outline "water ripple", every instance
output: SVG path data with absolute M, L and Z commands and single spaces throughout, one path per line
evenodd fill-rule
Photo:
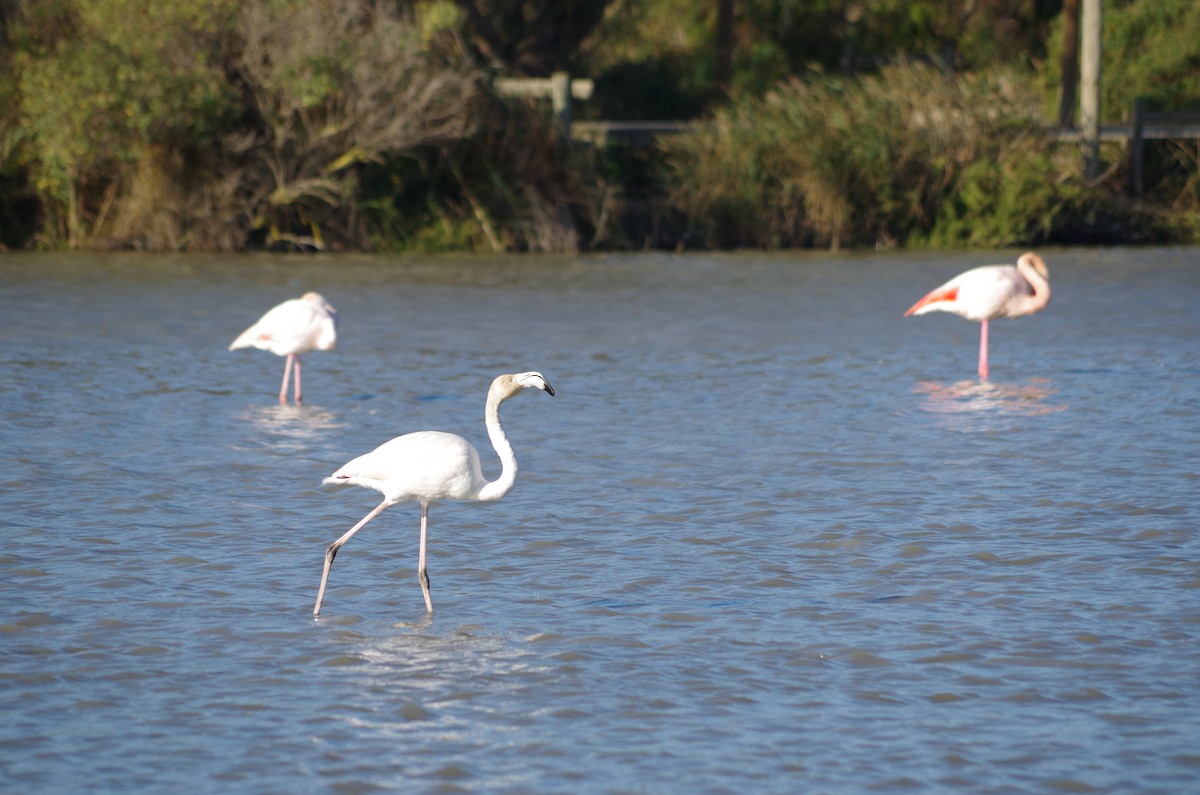
M 1197 317 L 1185 302 L 1200 286 L 1192 249 L 1144 249 L 1134 273 L 1126 251 L 1052 252 L 1056 304 L 997 333 L 993 382 L 973 381 L 974 327 L 950 317 L 917 324 L 898 317 L 918 284 L 971 258 L 940 255 L 532 258 L 405 260 L 366 257 L 254 258 L 6 256 L 0 260 L 0 440 L 9 456 L 0 496 L 8 542 L 0 558 L 1 776 L 13 791 L 258 792 L 1188 792 L 1198 779 L 1200 636 L 1196 485 L 1200 481 Z M 429 527 L 436 614 L 427 616 L 415 576 L 418 510 L 393 506 L 345 547 L 320 622 L 310 616 L 325 547 L 376 503 L 367 491 L 322 491 L 321 477 L 397 433 L 433 427 L 464 434 L 486 452 L 481 398 L 492 373 L 537 367 L 561 390 L 555 401 L 506 403 L 505 423 L 522 465 L 521 483 L 499 504 L 436 506 Z M 305 368 L 308 405 L 282 408 L 273 398 L 276 358 L 229 354 L 224 345 L 262 307 L 315 287 L 343 310 L 343 343 Z

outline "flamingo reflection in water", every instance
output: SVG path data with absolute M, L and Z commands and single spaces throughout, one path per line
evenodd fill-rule
M 1035 379 L 1025 384 L 1002 384 L 965 380 L 951 384 L 923 381 L 917 383 L 914 391 L 924 396 L 918 407 L 923 411 L 948 417 L 960 417 L 970 421 L 971 430 L 995 430 L 994 423 L 980 422 L 984 417 L 997 421 L 1056 413 L 1067 409 L 1068 405 L 1051 402 L 1058 390 L 1046 379 Z

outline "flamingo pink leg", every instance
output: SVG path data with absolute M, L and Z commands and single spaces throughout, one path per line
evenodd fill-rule
M 281 389 L 279 396 L 279 402 L 285 406 L 287 403 L 287 394 L 294 354 L 289 354 L 286 359 Z
M 428 613 L 433 611 L 430 592 L 430 582 L 426 567 L 426 549 L 428 504 L 422 502 L 420 540 L 418 570 L 418 576 Z
M 980 350 L 979 354 L 978 373 L 981 379 L 987 379 L 989 375 L 988 360 L 988 320 L 984 319 L 981 323 Z
M 319 614 L 332 564 L 340 547 L 344 544 L 367 523 L 385 509 L 390 504 L 386 499 L 369 513 L 345 534 L 328 546 L 326 553 L 322 577 L 313 613 L 316 618 Z
M 297 354 L 294 360 L 294 401 L 297 406 L 301 404 L 301 357 Z

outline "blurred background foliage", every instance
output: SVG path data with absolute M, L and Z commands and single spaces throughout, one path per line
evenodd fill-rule
M 245 248 L 564 251 L 629 247 L 988 246 L 1083 242 L 1185 241 L 1200 238 L 1198 141 L 1148 141 L 1143 195 L 1129 195 L 1126 147 L 1107 143 L 1102 178 L 1084 179 L 1077 147 L 1051 136 L 1063 94 L 1065 9 L 1079 0 L 197 0 L 0 0 L 0 246 L 240 250 Z M 1138 95 L 1157 111 L 1200 106 L 1200 5 L 1193 0 L 1105 0 L 1103 112 L 1107 123 L 1120 123 Z M 494 89 L 498 76 L 546 76 L 559 70 L 596 80 L 593 98 L 575 104 L 575 119 L 690 120 L 690 130 L 645 146 L 567 142 L 546 101 L 506 98 Z

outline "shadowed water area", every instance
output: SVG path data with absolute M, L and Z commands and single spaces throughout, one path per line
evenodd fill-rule
M 0 527 L 0 789 L 13 792 L 266 793 L 488 792 L 535 793 L 1185 792 L 1200 788 L 1200 257 L 1197 249 L 1046 249 L 1054 299 L 1042 314 L 991 324 L 991 380 L 975 378 L 979 326 L 949 315 L 901 316 L 918 297 L 968 266 L 1013 261 L 1020 252 L 453 258 L 0 254 Z M 400 433 L 431 428 L 463 434 L 479 448 L 487 477 L 500 473 L 483 428 L 483 397 L 497 373 L 541 370 L 558 394 L 524 393 L 501 411 L 522 472 L 514 491 L 498 503 L 436 505 L 430 512 L 429 566 L 436 612 L 427 617 L 416 575 L 419 508 L 409 503 L 389 507 L 340 551 L 319 622 L 311 617 L 325 547 L 379 503 L 375 491 L 320 486 L 343 463 Z M 338 349 L 304 356 L 302 408 L 277 405 L 282 358 L 225 346 L 271 305 L 317 289 L 340 313 Z

